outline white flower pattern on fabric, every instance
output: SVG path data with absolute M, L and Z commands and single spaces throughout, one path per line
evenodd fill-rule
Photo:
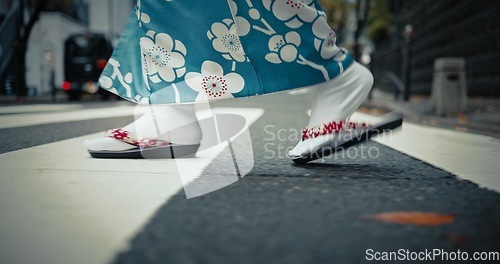
M 221 53 L 224 58 L 228 60 L 232 60 L 240 62 L 243 62 L 247 60 L 247 57 L 243 49 L 237 30 L 237 26 L 234 21 L 229 19 L 224 19 L 223 23 L 219 22 L 213 23 L 211 29 L 207 33 L 207 35 L 212 42 L 214 49 Z M 249 23 L 247 28 L 250 28 Z
M 213 99 L 234 98 L 233 93 L 239 93 L 244 87 L 245 80 L 238 73 L 232 72 L 224 75 L 223 68 L 218 63 L 211 61 L 206 61 L 202 64 L 201 73 L 191 72 L 187 73 L 185 77 L 186 84 L 192 89 L 199 93 L 195 101 L 205 101 Z
M 286 25 L 291 28 L 297 28 L 301 27 L 305 23 L 311 23 L 315 20 L 318 15 L 318 12 L 315 7 L 313 0 L 274 0 L 271 4 L 270 8 L 274 15 L 280 20 L 286 22 Z M 265 2 L 267 0 L 262 0 Z
M 321 57 L 324 59 L 329 59 L 333 58 L 337 61 L 342 61 L 345 57 L 345 55 L 340 48 L 336 45 L 337 36 L 335 32 L 331 28 L 328 24 L 324 15 L 321 15 L 313 24 L 312 29 L 313 33 L 316 37 L 314 43 L 316 50 L 320 52 Z
M 124 75 L 121 70 L 120 71 L 121 66 L 120 62 L 113 58 L 109 58 L 108 64 L 113 68 L 113 73 L 109 76 L 101 75 L 98 81 L 99 86 L 107 90 L 114 92 L 118 94 L 117 90 L 114 86 L 114 80 L 118 80 L 118 81 L 125 91 L 127 98 L 132 100 L 132 89 L 130 85 L 132 84 L 134 79 L 133 75 L 130 71 Z
M 265 56 L 266 60 L 272 63 L 278 64 L 284 62 L 292 62 L 297 60 L 299 54 L 297 48 L 301 44 L 301 40 L 300 35 L 296 32 L 291 32 L 287 33 L 284 37 L 280 35 L 275 35 L 271 37 L 268 44 L 270 52 Z
M 139 27 L 142 27 L 142 23 L 149 24 L 151 20 L 149 15 L 141 11 L 141 0 L 139 0 L 137 1 L 136 14 L 139 24 Z
M 145 37 L 140 38 L 140 44 L 142 52 L 144 64 L 144 70 L 152 82 L 157 83 L 162 82 L 160 81 L 172 82 L 176 79 L 183 76 L 186 70 L 185 67 L 185 63 L 186 49 L 183 43 L 177 40 L 174 41 L 167 33 L 160 33 L 156 34 L 150 30 Z
M 236 3 L 232 0 L 231 0 L 229 1 L 228 1 L 231 13 L 234 18 L 235 22 L 237 26 L 238 32 L 237 32 L 240 37 L 245 36 L 250 32 L 251 26 L 247 19 L 243 17 L 237 15 L 238 11 L 238 7 Z

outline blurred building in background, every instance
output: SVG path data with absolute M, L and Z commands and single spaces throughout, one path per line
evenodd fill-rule
M 28 45 L 26 60 L 26 84 L 28 88 L 28 95 L 51 95 L 54 88 L 58 88 L 64 81 L 64 43 L 69 35 L 87 31 L 87 24 L 83 21 L 70 16 L 62 12 L 51 11 L 42 13 L 39 20 L 31 33 Z
M 5 65 L 0 67 L 0 95 L 11 95 L 16 94 L 16 71 L 23 71 L 25 77 L 26 95 L 30 96 L 39 95 L 49 95 L 64 82 L 64 43 L 70 35 L 78 33 L 103 33 L 113 40 L 118 37 L 133 9 L 134 0 L 46 0 L 36 22 L 30 31 L 26 46 L 25 69 L 20 69 L 16 60 L 18 56 L 13 48 L 19 41 L 19 31 L 23 31 L 19 22 L 21 12 L 19 10 L 24 9 L 26 25 L 35 14 L 33 9 L 44 0 L 27 0 L 17 1 L 1 0 L 0 5 L 0 19 L 5 21 L 8 16 L 11 22 L 3 28 L 0 25 L 0 38 L 3 43 L 3 55 L 0 51 L 0 56 Z M 9 41 L 2 41 L 7 38 Z
M 390 72 L 397 76 L 407 85 L 412 94 L 430 94 L 432 83 L 434 62 L 437 58 L 446 57 L 463 57 L 466 61 L 466 71 L 468 92 L 468 96 L 500 96 L 500 66 L 498 62 L 500 58 L 500 20 L 498 16 L 500 12 L 500 0 L 441 0 L 437 1 L 425 0 L 372 0 L 371 23 L 368 27 L 366 32 L 376 45 L 375 51 L 372 55 L 371 67 L 379 84 L 384 75 Z M 386 86 L 389 91 L 393 88 Z
M 27 86 L 32 94 L 37 94 L 50 95 L 54 87 L 57 89 L 65 82 L 64 69 L 64 42 L 70 35 L 83 32 L 96 33 L 102 33 L 108 36 L 112 40 L 118 37 L 131 13 L 133 6 L 133 1 L 128 1 L 129 4 L 124 4 L 125 0 L 74 0 L 72 1 L 62 1 L 66 6 L 57 1 L 50 2 L 41 16 L 30 37 L 28 49 L 27 60 L 28 60 L 26 76 L 27 80 Z
M 464 57 L 466 61 L 467 87 L 469 96 L 500 96 L 500 68 L 497 62 L 500 58 L 500 21 L 497 17 L 500 12 L 500 0 L 418 0 L 319 0 L 328 17 L 328 21 L 337 33 L 340 44 L 348 48 L 358 61 L 368 65 L 374 73 L 378 87 L 385 90 L 398 93 L 408 98 L 410 94 L 430 94 L 433 75 L 433 66 L 435 59 L 443 57 Z M 26 87 L 30 95 L 50 93 L 52 87 L 58 87 L 62 82 L 63 42 L 69 35 L 80 32 L 103 33 L 115 43 L 131 13 L 135 0 L 0 0 L 0 94 L 14 94 L 15 80 L 20 80 L 19 76 L 26 76 Z M 21 19 L 20 9 L 24 9 L 24 23 L 29 25 L 29 21 L 36 16 L 36 8 L 39 3 L 44 3 L 40 18 L 32 29 L 27 46 L 26 59 L 13 49 L 24 31 L 18 29 Z M 26 65 L 20 65 L 19 60 L 26 61 Z

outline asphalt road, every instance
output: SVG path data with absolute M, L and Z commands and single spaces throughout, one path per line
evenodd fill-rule
M 413 251 L 440 249 L 447 251 L 500 251 L 500 194 L 480 188 L 472 182 L 457 179 L 454 175 L 374 142 L 365 143 L 349 155 L 341 153 L 333 157 L 303 166 L 294 165 L 285 155 L 287 148 L 294 145 L 296 131 L 288 129 L 303 127 L 308 119 L 306 112 L 309 105 L 305 97 L 275 97 L 265 96 L 258 99 L 220 102 L 216 106 L 259 107 L 265 109 L 265 115 L 250 127 L 255 165 L 252 171 L 239 181 L 227 187 L 200 197 L 187 200 L 183 191 L 177 194 L 157 212 L 149 222 L 132 240 L 129 248 L 116 256 L 114 263 L 357 263 L 365 261 L 366 250 L 391 251 L 406 249 Z M 8 143 L 2 144 L 1 153 L 100 131 L 126 123 L 130 118 L 107 119 L 71 122 L 0 130 Z M 452 214 L 456 217 L 453 223 L 435 227 L 425 227 L 387 223 L 366 219 L 365 215 L 395 211 L 418 211 Z M 203 175 L 224 175 L 226 162 L 221 154 L 205 170 L 199 181 L 205 180 Z

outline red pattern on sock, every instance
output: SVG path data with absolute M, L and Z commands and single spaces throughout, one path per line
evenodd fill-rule
M 303 129 L 302 134 L 302 141 L 313 138 L 316 138 L 320 136 L 336 133 L 338 133 L 343 130 L 361 128 L 367 127 L 367 123 L 361 123 L 347 122 L 345 119 L 340 121 L 334 121 L 327 123 L 321 124 L 317 126 L 310 128 L 307 127 Z

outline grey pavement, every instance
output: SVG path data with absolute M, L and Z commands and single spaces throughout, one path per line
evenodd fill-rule
M 256 164 L 251 173 L 237 183 L 216 192 L 198 198 L 187 200 L 181 192 L 158 211 L 146 227 L 132 240 L 131 247 L 117 257 L 115 263 L 358 263 L 365 260 L 365 250 L 372 249 L 379 251 L 396 251 L 401 248 L 416 251 L 437 248 L 449 251 L 497 251 L 500 247 L 500 194 L 479 188 L 471 182 L 459 180 L 453 175 L 374 142 L 365 144 L 366 148 L 379 148 L 380 156 L 374 159 L 346 158 L 340 154 L 333 158 L 303 166 L 296 166 L 286 157 L 266 158 L 272 149 L 291 146 L 295 142 L 271 140 L 263 128 L 271 124 L 278 129 L 286 129 L 304 126 L 307 120 L 306 111 L 308 104 L 302 97 L 264 98 L 247 102 L 251 106 L 265 106 L 267 114 L 251 127 L 250 132 L 252 136 Z M 394 211 L 422 211 L 456 215 L 456 221 L 449 225 L 431 228 L 382 223 L 364 219 L 364 215 Z M 216 159 L 203 174 L 224 174 L 224 169 Z M 456 236 L 466 238 L 457 241 Z
M 296 129 L 304 126 L 307 121 L 306 111 L 309 107 L 307 96 L 292 96 L 284 94 L 234 101 L 223 101 L 212 106 L 231 107 L 256 107 L 265 109 L 265 115 L 250 127 L 255 161 L 254 169 L 245 177 L 230 186 L 200 197 L 187 200 L 182 190 L 162 206 L 141 230 L 131 239 L 129 247 L 117 255 L 112 263 L 358 263 L 364 261 L 367 248 L 377 251 L 395 251 L 402 249 L 421 251 L 437 248 L 449 251 L 500 251 L 500 194 L 479 187 L 475 184 L 375 142 L 369 142 L 356 148 L 361 156 L 368 149 L 377 149 L 380 155 L 375 158 L 347 157 L 341 153 L 333 157 L 303 166 L 294 165 L 285 155 L 285 150 L 295 144 L 293 137 Z M 96 132 L 127 123 L 131 118 L 118 118 L 70 122 L 0 130 L 9 143 L 2 146 L 2 153 Z M 368 214 L 391 212 L 396 211 L 418 211 L 452 214 L 457 218 L 450 224 L 434 227 L 423 227 L 379 222 L 364 218 Z M 219 155 L 205 170 L 199 180 L 205 180 L 204 175 L 225 175 L 223 155 Z M 285 139 L 272 138 L 270 133 L 282 132 Z

